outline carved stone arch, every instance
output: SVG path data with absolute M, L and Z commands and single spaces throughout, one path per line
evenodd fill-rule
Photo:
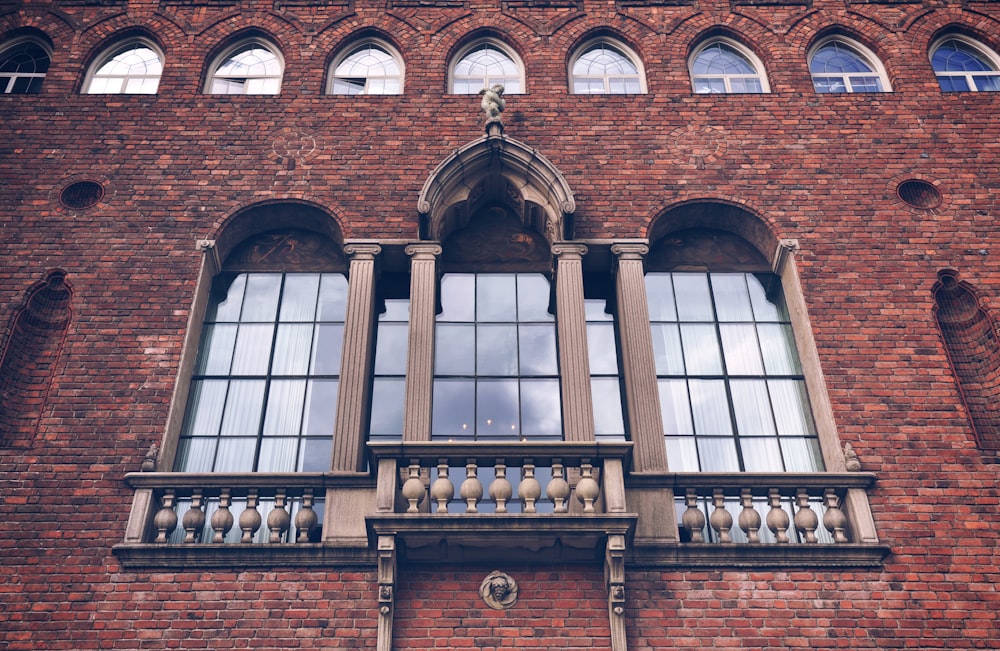
M 542 233 L 549 243 L 572 239 L 574 230 L 573 217 L 576 207 L 573 193 L 561 172 L 538 151 L 514 139 L 493 133 L 473 141 L 454 152 L 435 169 L 425 183 L 418 199 L 421 238 L 441 241 L 456 229 L 464 227 L 478 210 L 490 205 L 502 205 L 514 212 L 524 226 Z

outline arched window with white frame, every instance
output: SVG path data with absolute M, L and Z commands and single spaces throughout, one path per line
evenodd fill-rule
M 0 47 L 0 94 L 35 94 L 41 92 L 41 86 L 50 64 L 51 55 L 48 47 L 35 38 L 28 37 L 14 40 Z
M 356 43 L 349 47 L 336 59 L 331 67 L 326 93 L 336 95 L 394 95 L 402 93 L 404 76 L 402 58 L 396 50 L 381 40 L 370 39 L 360 43 Z
M 281 54 L 273 44 L 261 38 L 251 38 L 239 42 L 223 51 L 213 63 L 205 91 L 210 94 L 245 95 L 274 95 L 280 92 L 284 63 Z
M 891 88 L 883 65 L 873 52 L 859 43 L 838 36 L 821 39 L 811 50 L 808 57 L 810 71 L 816 93 L 841 93 L 890 92 Z
M 105 51 L 97 58 L 89 73 L 84 88 L 86 94 L 156 94 L 162 72 L 164 57 L 158 47 L 147 39 L 138 38 L 118 43 Z
M 571 93 L 576 94 L 640 94 L 646 92 L 645 78 L 640 59 L 634 52 L 619 42 L 605 38 L 599 38 L 586 43 L 578 49 L 570 64 Z
M 455 94 L 477 94 L 481 90 L 499 84 L 504 85 L 506 94 L 519 94 L 525 92 L 525 82 L 524 67 L 519 57 L 508 47 L 497 40 L 488 38 L 478 40 L 463 48 L 454 59 L 450 69 L 450 91 Z
M 770 92 L 763 64 L 755 54 L 732 39 L 717 37 L 708 40 L 695 49 L 689 61 L 690 72 L 694 93 L 701 94 L 762 93 Z
M 944 37 L 935 42 L 931 49 L 930 60 L 942 92 L 987 91 L 1000 91 L 1000 58 L 995 52 L 978 42 L 966 37 L 952 34 Z

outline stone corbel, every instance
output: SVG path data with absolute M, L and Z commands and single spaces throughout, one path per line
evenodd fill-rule
M 396 547 L 394 535 L 383 535 L 378 538 L 377 560 L 378 586 L 378 598 L 377 651 L 391 651 L 396 568 Z
M 627 644 L 625 622 L 625 581 L 624 560 L 626 545 L 625 536 L 621 534 L 613 534 L 608 536 L 606 547 L 605 575 L 608 592 L 608 600 L 612 651 L 627 651 Z

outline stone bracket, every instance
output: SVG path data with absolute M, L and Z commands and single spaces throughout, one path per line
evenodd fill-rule
M 607 587 L 612 651 L 627 651 L 627 640 L 625 626 L 625 563 L 626 539 L 624 535 L 618 534 L 608 535 L 606 546 L 605 567 L 605 578 Z
M 391 651 L 396 572 L 396 546 L 395 537 L 390 535 L 379 535 L 378 540 L 377 558 L 378 594 L 377 598 L 378 604 L 377 651 Z

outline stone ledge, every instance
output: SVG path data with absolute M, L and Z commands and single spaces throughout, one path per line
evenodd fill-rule
M 112 551 L 126 570 L 150 569 L 159 570 L 222 569 L 235 569 L 290 567 L 376 567 L 376 549 L 367 547 L 345 548 L 318 543 L 272 545 L 258 544 L 247 545 L 237 544 L 121 544 L 114 546 Z
M 675 545 L 631 547 L 626 554 L 626 564 L 629 569 L 648 568 L 788 568 L 822 568 L 881 567 L 885 558 L 892 552 L 888 545 L 848 544 L 758 544 L 680 543 Z

